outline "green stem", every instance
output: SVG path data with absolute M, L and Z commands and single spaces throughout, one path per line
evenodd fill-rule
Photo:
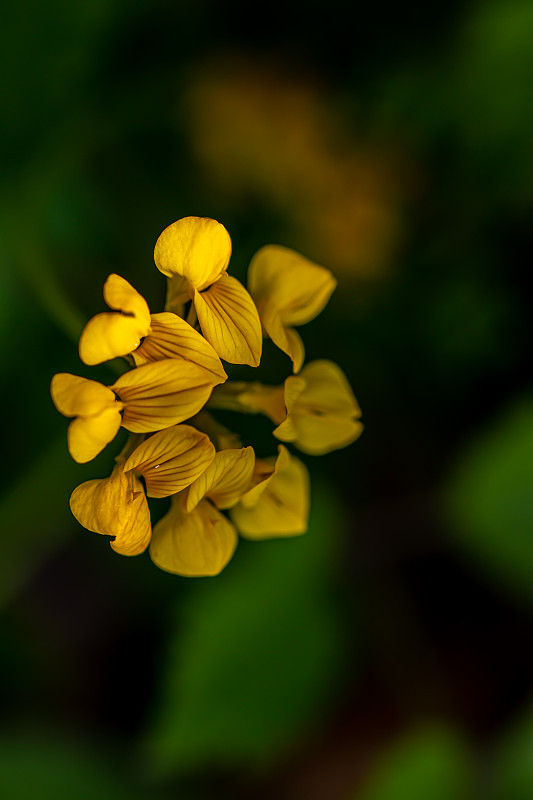
M 143 442 L 145 438 L 145 434 L 132 433 L 130 432 L 127 440 L 125 445 L 122 450 L 115 458 L 115 460 L 119 465 L 125 462 L 131 454 L 135 450 L 137 446 Z
M 210 408 L 229 410 L 252 414 L 262 413 L 271 419 L 278 426 L 286 417 L 287 413 L 284 400 L 284 387 L 264 385 L 259 382 L 234 382 L 228 381 L 224 384 L 216 387 L 207 403 Z
M 35 242 L 27 240 L 18 248 L 18 262 L 20 269 L 24 276 L 28 287 L 33 293 L 37 301 L 54 321 L 67 337 L 77 343 L 84 325 L 84 319 L 80 311 L 72 302 L 56 277 L 41 248 L 36 247 Z
M 215 446 L 217 450 L 232 449 L 238 449 L 243 447 L 240 437 L 218 422 L 209 412 L 203 410 L 187 422 L 202 432 L 207 434 Z

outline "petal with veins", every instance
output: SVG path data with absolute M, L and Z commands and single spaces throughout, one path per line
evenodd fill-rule
M 155 527 L 150 548 L 150 556 L 156 565 L 165 571 L 188 577 L 214 576 L 220 573 L 232 557 L 238 542 L 236 530 L 231 522 L 207 500 L 203 500 L 191 514 L 182 509 L 179 500 L 174 500 L 171 509 Z
M 172 495 L 186 488 L 203 473 L 215 457 L 215 449 L 208 436 L 187 425 L 177 425 L 152 435 L 138 446 L 124 463 L 124 471 L 133 469 L 142 474 L 145 480 L 147 496 L 152 497 L 164 497 Z
M 195 307 L 202 332 L 221 358 L 231 363 L 259 366 L 262 349 L 261 325 L 257 310 L 252 299 L 246 290 L 235 278 L 225 275 L 212 285 L 203 293 L 195 292 L 194 299 Z

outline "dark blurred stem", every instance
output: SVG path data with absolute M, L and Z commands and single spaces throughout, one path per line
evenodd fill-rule
M 35 242 L 26 238 L 18 241 L 17 256 L 17 262 L 29 288 L 33 293 L 37 301 L 64 334 L 77 344 L 80 335 L 84 325 L 83 317 L 80 311 L 72 302 L 57 279 L 50 265 L 43 254 L 43 248 L 38 247 Z
M 193 302 L 192 301 L 187 315 L 186 322 L 194 328 L 198 320 L 196 310 Z

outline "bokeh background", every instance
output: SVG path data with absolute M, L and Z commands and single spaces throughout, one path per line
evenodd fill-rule
M 527 800 L 533 796 L 533 415 L 529 279 L 533 247 L 533 4 L 527 0 L 424 3 L 240 3 L 101 0 L 76 3 L 30 0 L 4 8 L 0 33 L 2 156 L 0 199 L 0 278 L 3 439 L 0 565 L 0 794 L 8 800 L 51 797 L 61 800 L 238 800 L 276 798 L 295 800 Z M 169 222 L 190 214 L 217 218 L 233 239 L 232 273 L 243 280 L 255 249 L 270 241 L 292 247 L 333 270 L 340 284 L 323 315 L 301 330 L 309 358 L 332 358 L 345 370 L 363 409 L 365 433 L 353 446 L 321 458 L 305 458 L 312 476 L 312 515 L 308 535 L 294 540 L 242 544 L 220 578 L 188 580 L 157 571 L 146 554 L 130 560 L 115 555 L 102 537 L 85 532 L 70 516 L 67 497 L 79 482 L 108 474 L 117 443 L 87 466 L 74 465 L 65 449 L 66 424 L 49 400 L 49 378 L 60 370 L 109 380 L 107 367 L 90 370 L 79 363 L 75 342 L 86 319 L 104 308 L 101 292 L 107 274 L 118 271 L 144 293 L 154 311 L 162 309 L 165 285 L 151 258 L 156 237 Z M 280 383 L 289 372 L 289 361 L 266 342 L 263 377 Z M 253 377 L 237 368 L 232 377 Z

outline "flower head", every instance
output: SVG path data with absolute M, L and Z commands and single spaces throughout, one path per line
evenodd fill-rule
M 259 251 L 250 264 L 249 283 L 254 299 L 236 279 L 226 274 L 232 247 L 226 228 L 214 220 L 187 216 L 166 228 L 156 242 L 154 257 L 158 269 L 168 278 L 166 311 L 152 314 L 144 298 L 128 281 L 113 272 L 104 283 L 104 298 L 110 310 L 90 318 L 80 337 L 79 354 L 87 366 L 125 356 L 129 369 L 109 385 L 68 373 L 58 373 L 51 381 L 51 396 L 58 410 L 71 420 L 67 433 L 68 450 L 76 462 L 89 462 L 113 440 L 122 426 L 131 433 L 109 477 L 85 482 L 72 492 L 70 504 L 74 516 L 86 529 L 110 537 L 111 548 L 122 555 L 137 555 L 150 547 L 151 558 L 162 570 L 184 576 L 210 576 L 218 574 L 231 560 L 240 534 L 249 540 L 304 534 L 309 514 L 309 477 L 305 465 L 280 444 L 277 456 L 257 460 L 252 446 L 244 446 L 240 434 L 223 426 L 212 412 L 218 408 L 264 414 L 275 423 L 274 436 L 312 454 L 325 453 L 354 441 L 362 430 L 359 406 L 341 369 L 329 361 L 315 361 L 303 367 L 304 345 L 293 327 L 304 324 L 322 310 L 336 284 L 330 272 L 286 248 L 270 245 Z M 294 373 L 283 385 L 267 386 L 257 381 L 228 382 L 221 360 L 258 367 L 263 333 L 292 358 Z M 147 498 L 172 498 L 169 512 L 152 528 Z

